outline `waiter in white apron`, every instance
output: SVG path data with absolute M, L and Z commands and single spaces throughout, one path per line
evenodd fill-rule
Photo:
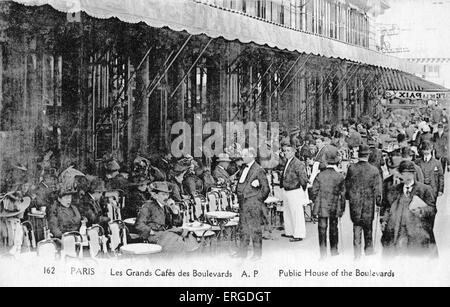
M 281 185 L 284 190 L 286 203 L 284 209 L 285 234 L 281 236 L 291 238 L 290 242 L 299 242 L 306 238 L 306 228 L 304 212 L 304 206 L 309 204 L 309 198 L 307 192 L 308 178 L 306 168 L 303 162 L 302 162 L 295 157 L 295 150 L 290 143 L 283 143 L 283 149 L 287 162 L 282 175 Z

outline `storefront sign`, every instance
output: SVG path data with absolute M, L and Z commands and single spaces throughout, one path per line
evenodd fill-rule
M 386 99 L 400 99 L 421 100 L 443 100 L 450 99 L 450 92 L 427 92 L 405 91 L 386 91 L 385 96 Z

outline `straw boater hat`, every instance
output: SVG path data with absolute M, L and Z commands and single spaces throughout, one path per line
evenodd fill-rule
M 0 202 L 0 218 L 9 218 L 16 217 L 21 218 L 21 217 L 26 210 L 30 206 L 31 202 L 31 198 L 27 197 L 21 198 L 23 199 L 18 199 L 11 194 L 13 193 L 10 193 L 5 196 Z
M 231 162 L 231 160 L 228 154 L 224 153 L 220 154 L 219 154 L 217 162 Z
M 159 192 L 172 193 L 172 188 L 169 184 L 168 182 L 152 182 L 154 183 L 150 184 L 150 190 L 154 192 Z

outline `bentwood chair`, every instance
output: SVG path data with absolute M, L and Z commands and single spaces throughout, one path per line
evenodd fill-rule
M 22 224 L 24 235 L 24 244 L 27 249 L 27 252 L 31 252 L 31 251 L 36 249 L 37 248 L 35 236 L 33 227 L 30 221 L 26 221 L 22 223 Z
M 61 241 L 62 241 L 62 245 L 61 256 L 63 259 L 72 258 L 83 258 L 83 239 L 82 235 L 78 232 L 70 232 L 63 234 Z
M 99 225 L 93 225 L 93 226 L 87 229 L 87 235 L 89 247 L 89 251 L 91 258 L 96 258 L 100 256 L 98 255 L 106 254 L 108 250 L 107 249 L 107 237 L 106 239 L 104 228 Z
M 125 245 L 127 245 L 127 230 L 126 226 L 124 222 L 120 220 L 116 220 L 109 223 L 109 246 L 111 251 L 115 253 L 118 253 L 121 247 Z
M 39 257 L 50 258 L 56 259 L 58 257 L 59 249 L 62 245 L 62 243 L 60 239 L 52 238 L 51 239 L 47 239 L 39 242 L 37 244 L 37 254 Z

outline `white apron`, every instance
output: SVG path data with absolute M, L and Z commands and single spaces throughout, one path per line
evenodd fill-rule
M 292 236 L 297 239 L 302 239 L 306 238 L 306 228 L 304 210 L 304 206 L 308 205 L 310 201 L 309 200 L 308 193 L 301 188 L 296 190 L 290 191 L 284 191 L 285 198 L 284 208 L 284 212 L 285 234 L 288 236 Z

